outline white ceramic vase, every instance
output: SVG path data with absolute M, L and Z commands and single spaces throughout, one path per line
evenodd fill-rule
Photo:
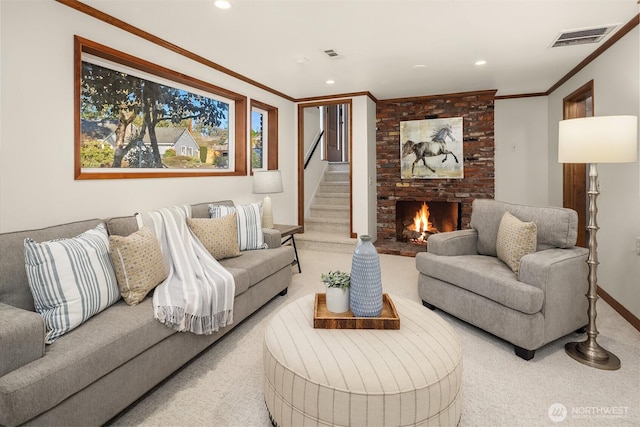
M 349 311 L 350 295 L 349 288 L 342 288 L 330 287 L 326 286 L 326 306 L 328 310 L 334 313 L 343 313 Z

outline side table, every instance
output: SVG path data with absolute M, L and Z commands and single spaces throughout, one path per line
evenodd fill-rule
M 291 241 L 292 245 L 294 249 L 295 257 L 293 264 L 298 266 L 299 273 L 301 273 L 301 268 L 298 256 L 297 249 L 295 241 L 295 234 L 298 233 L 303 232 L 304 227 L 299 225 L 294 225 L 274 224 L 273 228 L 279 231 L 283 240 L 281 242 L 283 245 Z

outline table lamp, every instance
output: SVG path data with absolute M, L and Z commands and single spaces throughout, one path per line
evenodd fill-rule
M 267 194 L 263 201 L 262 208 L 262 226 L 266 228 L 273 228 L 274 223 L 273 220 L 272 204 L 270 194 L 283 192 L 282 178 L 280 170 L 268 170 L 264 171 L 254 171 L 253 178 L 253 193 L 258 194 Z
M 564 120 L 559 122 L 558 159 L 560 163 L 589 163 L 589 180 L 588 199 L 589 221 L 587 227 L 589 238 L 588 246 L 589 252 L 587 263 L 589 268 L 588 279 L 589 285 L 587 294 L 588 308 L 587 339 L 582 342 L 570 342 L 565 345 L 566 352 L 574 359 L 589 366 L 600 369 L 615 370 L 621 367 L 619 358 L 599 345 L 596 340 L 598 333 L 596 326 L 597 276 L 597 265 L 598 267 L 596 233 L 599 229 L 596 218 L 597 212 L 596 198 L 599 194 L 597 163 L 610 163 L 635 162 L 637 158 L 638 141 L 637 136 L 637 116 L 601 116 Z

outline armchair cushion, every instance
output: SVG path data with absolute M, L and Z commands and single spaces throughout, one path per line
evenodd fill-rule
M 465 255 L 477 255 L 476 249 L 477 245 L 477 231 L 473 229 L 468 229 L 464 230 L 457 230 L 449 232 L 434 234 L 429 237 L 427 249 L 429 253 L 446 256 Z
M 477 249 L 478 253 L 484 255 L 497 256 L 496 244 L 498 231 L 502 217 L 505 212 L 509 212 L 521 220 L 535 223 L 537 227 L 537 251 L 552 248 L 568 248 L 574 246 L 577 240 L 577 213 L 570 209 L 554 207 L 540 207 L 511 204 L 490 199 L 477 199 L 473 201 L 470 226 L 478 232 L 478 240 Z
M 501 220 L 497 235 L 496 249 L 498 258 L 507 264 L 514 273 L 518 274 L 521 257 L 536 250 L 537 240 L 537 228 L 535 223 L 531 222 L 523 222 L 508 212 L 505 212 Z
M 419 272 L 427 276 L 446 282 L 487 298 L 509 308 L 528 314 L 534 314 L 541 310 L 544 299 L 544 291 L 539 287 L 530 285 L 519 281 L 507 265 L 496 257 L 472 255 L 454 256 L 440 256 L 428 252 L 416 254 L 416 266 Z

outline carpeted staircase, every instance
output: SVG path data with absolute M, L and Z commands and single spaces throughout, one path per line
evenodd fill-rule
M 349 177 L 349 163 L 330 163 L 316 193 L 310 208 L 310 215 L 305 218 L 305 232 L 296 236 L 296 242 L 299 249 L 341 253 L 352 253 L 358 240 L 350 237 L 350 200 Z

